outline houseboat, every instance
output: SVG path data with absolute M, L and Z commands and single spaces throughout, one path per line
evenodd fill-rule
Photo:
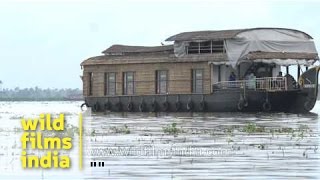
M 103 55 L 89 58 L 81 62 L 83 87 L 85 102 L 82 106 L 91 107 L 93 111 L 163 112 L 256 112 L 263 111 L 301 113 L 308 112 L 313 109 L 317 99 L 319 66 L 317 66 L 319 58 L 313 39 L 309 34 L 298 30 L 281 28 L 253 28 L 245 29 L 185 32 L 174 35 L 165 40 L 172 45 L 152 46 L 154 47 L 140 46 L 114 45 L 103 51 Z M 291 67 L 296 67 L 293 72 Z

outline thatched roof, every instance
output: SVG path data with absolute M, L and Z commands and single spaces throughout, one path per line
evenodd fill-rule
M 112 46 L 102 52 L 104 54 L 121 53 L 142 53 L 155 52 L 172 51 L 173 51 L 173 45 L 155 46 L 137 46 L 119 45 L 112 45 Z
M 214 40 L 212 39 L 218 40 L 229 39 L 233 37 L 240 32 L 244 31 L 242 30 L 244 29 L 240 29 L 236 30 L 227 30 L 209 31 L 202 31 L 186 32 L 180 33 L 170 37 L 165 40 L 168 41 L 182 41 L 191 40 L 189 41 L 196 40 Z
M 117 64 L 147 63 L 161 63 L 166 62 L 166 63 L 189 62 L 205 62 L 203 61 L 212 62 L 229 62 L 226 53 L 200 54 L 190 54 L 183 56 L 176 57 L 174 53 L 174 49 L 173 45 L 155 46 L 137 46 L 117 45 L 113 45 L 102 52 L 104 55 L 90 58 L 82 62 L 81 65 Z M 220 40 L 227 39 L 235 37 L 238 33 L 259 29 L 274 29 L 294 31 L 296 32 L 303 33 L 307 38 L 312 39 L 311 36 L 301 31 L 291 29 L 277 28 L 252 28 L 250 29 L 220 30 L 216 31 L 205 31 L 187 32 L 181 33 L 170 37 L 165 41 L 182 41 L 205 40 Z M 241 59 L 244 60 L 256 60 L 262 59 L 266 60 L 271 59 L 295 59 L 314 60 L 318 60 L 319 58 L 317 53 L 311 53 L 269 52 L 251 52 Z
M 202 55 L 201 56 L 195 55 L 190 55 L 182 57 L 177 58 L 172 54 L 155 54 L 151 53 L 149 54 L 127 55 L 112 56 L 108 56 L 108 55 L 92 57 L 88 59 L 83 61 L 80 66 L 87 65 L 92 65 L 113 64 L 131 64 L 152 63 L 169 63 L 190 62 L 206 62 L 210 61 L 223 62 L 227 62 L 227 59 L 226 54 L 221 53 Z
M 247 54 L 243 59 L 249 60 L 262 59 L 298 59 L 315 60 L 319 60 L 318 54 L 316 53 L 305 53 L 287 52 L 251 52 Z
M 217 40 L 230 39 L 234 37 L 238 34 L 242 32 L 254 30 L 263 29 L 274 29 L 287 30 L 299 32 L 304 34 L 310 39 L 312 39 L 312 37 L 306 33 L 298 30 L 282 28 L 252 28 L 248 29 L 243 29 L 225 30 L 205 31 L 201 31 L 185 32 L 174 35 L 166 39 L 166 41 L 184 41 L 203 40 Z

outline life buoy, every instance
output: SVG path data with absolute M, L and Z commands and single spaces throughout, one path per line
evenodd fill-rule
M 242 100 L 240 100 L 237 105 L 238 110 L 241 111 L 244 109 L 244 101 Z
M 162 104 L 164 111 L 167 111 L 169 109 L 169 105 L 168 101 L 164 101 Z
M 96 112 L 98 111 L 100 107 L 99 108 L 99 103 L 97 101 L 93 106 L 93 111 Z
M 83 108 L 84 106 L 88 107 L 88 104 L 87 103 L 83 103 L 80 107 L 82 111 L 84 111 Z
M 248 107 L 248 105 L 249 105 L 247 100 L 245 99 L 244 98 L 243 103 L 244 107 Z
M 270 111 L 272 107 L 270 102 L 266 101 L 265 101 L 262 106 L 263 110 L 263 111 L 268 112 Z
M 206 110 L 206 102 L 204 100 L 200 102 L 200 106 L 199 107 L 200 111 L 202 111 Z
M 145 110 L 145 104 L 146 103 L 142 102 L 141 103 L 139 106 L 139 111 L 142 112 Z
M 181 102 L 179 101 L 178 100 L 175 104 L 175 110 L 178 111 L 181 109 Z
M 312 104 L 309 100 L 304 103 L 304 108 L 306 111 L 310 111 L 313 107 L 312 108 Z
M 193 109 L 193 102 L 190 100 L 187 104 L 187 110 L 189 111 Z
M 129 102 L 127 106 L 127 109 L 130 113 L 133 109 L 133 103 L 131 102 Z
M 157 110 L 157 102 L 155 101 L 154 100 L 151 104 L 151 110 L 152 112 L 156 112 Z

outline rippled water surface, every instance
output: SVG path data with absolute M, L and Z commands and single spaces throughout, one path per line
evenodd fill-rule
M 0 102 L 0 118 L 1 122 L 0 133 L 0 173 L 3 178 L 26 178 L 25 174 L 31 179 L 55 179 L 59 178 L 78 179 L 82 178 L 89 179 L 235 179 L 320 179 L 319 130 L 319 123 L 320 101 L 310 114 L 260 113 L 162 113 L 158 114 L 150 113 L 103 113 L 91 114 L 86 112 L 84 116 L 84 171 L 78 171 L 78 157 L 77 134 L 75 133 L 73 144 L 74 148 L 70 153 L 73 161 L 72 169 L 55 171 L 49 170 L 21 170 L 20 159 L 21 148 L 20 141 L 21 132 L 19 132 L 21 117 L 33 117 L 45 112 L 56 114 L 62 112 L 66 114 L 67 122 L 74 126 L 78 126 L 78 115 L 80 111 L 79 107 L 82 102 Z M 104 162 L 104 167 L 90 167 L 90 161 Z

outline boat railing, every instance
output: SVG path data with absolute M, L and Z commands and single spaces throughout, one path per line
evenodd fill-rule
M 214 90 L 221 89 L 226 89 L 243 88 L 256 90 L 275 91 L 286 91 L 288 90 L 287 85 L 287 79 L 284 77 L 266 77 L 262 78 L 255 78 L 247 80 L 227 81 L 221 81 L 213 84 L 213 88 Z

